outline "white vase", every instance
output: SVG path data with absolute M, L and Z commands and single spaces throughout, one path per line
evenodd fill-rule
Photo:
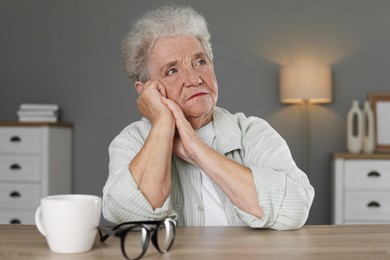
M 359 107 L 359 104 L 357 100 L 353 100 L 351 109 L 349 110 L 347 118 L 347 148 L 350 153 L 359 153 L 362 151 L 363 145 L 363 114 Z
M 368 154 L 373 153 L 375 146 L 374 125 L 374 118 L 373 113 L 371 109 L 369 101 L 365 101 L 363 112 L 363 124 L 364 128 L 363 133 L 363 152 Z

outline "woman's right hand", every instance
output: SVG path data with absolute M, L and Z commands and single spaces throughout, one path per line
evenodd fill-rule
M 153 124 L 160 122 L 174 122 L 172 113 L 161 100 L 161 96 L 167 97 L 165 87 L 159 81 L 153 80 L 145 83 L 136 82 L 136 89 L 139 95 L 137 102 L 137 106 L 140 113 L 145 117 Z
M 171 175 L 173 142 L 175 131 L 175 122 L 172 113 L 166 105 L 161 101 L 166 95 L 166 91 L 163 85 L 157 81 L 149 81 L 144 84 L 136 81 L 136 88 L 139 95 L 137 102 L 139 112 L 152 123 L 151 129 L 141 149 L 131 161 L 129 165 L 129 170 L 133 177 L 139 189 L 149 202 L 153 209 L 162 207 L 170 193 L 172 184 Z

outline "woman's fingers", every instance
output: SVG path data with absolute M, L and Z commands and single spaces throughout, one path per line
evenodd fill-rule
M 194 163 L 192 159 L 194 153 L 194 149 L 197 143 L 201 142 L 189 122 L 186 118 L 183 112 L 177 103 L 162 96 L 162 101 L 171 111 L 175 120 L 178 133 L 174 141 L 174 151 L 176 155 L 189 162 Z
M 161 100 L 172 112 L 176 120 L 182 119 L 184 118 L 185 120 L 185 117 L 182 111 L 178 105 L 173 101 L 169 99 L 162 95 Z
M 158 81 L 149 81 L 144 84 L 139 83 L 136 85 L 139 96 L 137 102 L 140 113 L 147 118 L 153 123 L 163 117 L 166 118 L 172 117 L 172 113 L 167 107 L 167 106 L 162 103 L 161 98 L 162 97 L 166 96 L 166 91 L 164 86 Z

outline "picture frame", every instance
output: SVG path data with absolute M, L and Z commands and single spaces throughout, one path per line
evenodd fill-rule
M 375 152 L 384 153 L 390 153 L 390 92 L 369 92 L 369 99 L 370 105 L 374 115 L 375 140 Z

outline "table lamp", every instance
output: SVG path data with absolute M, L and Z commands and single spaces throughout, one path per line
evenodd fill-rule
M 331 69 L 329 65 L 307 64 L 302 65 L 292 65 L 282 66 L 280 70 L 280 99 L 282 103 L 291 104 L 298 103 L 303 104 L 303 134 L 304 170 L 307 174 L 308 168 L 308 159 L 309 149 L 308 140 L 309 136 L 308 117 L 308 103 L 329 103 L 332 101 L 331 78 Z

